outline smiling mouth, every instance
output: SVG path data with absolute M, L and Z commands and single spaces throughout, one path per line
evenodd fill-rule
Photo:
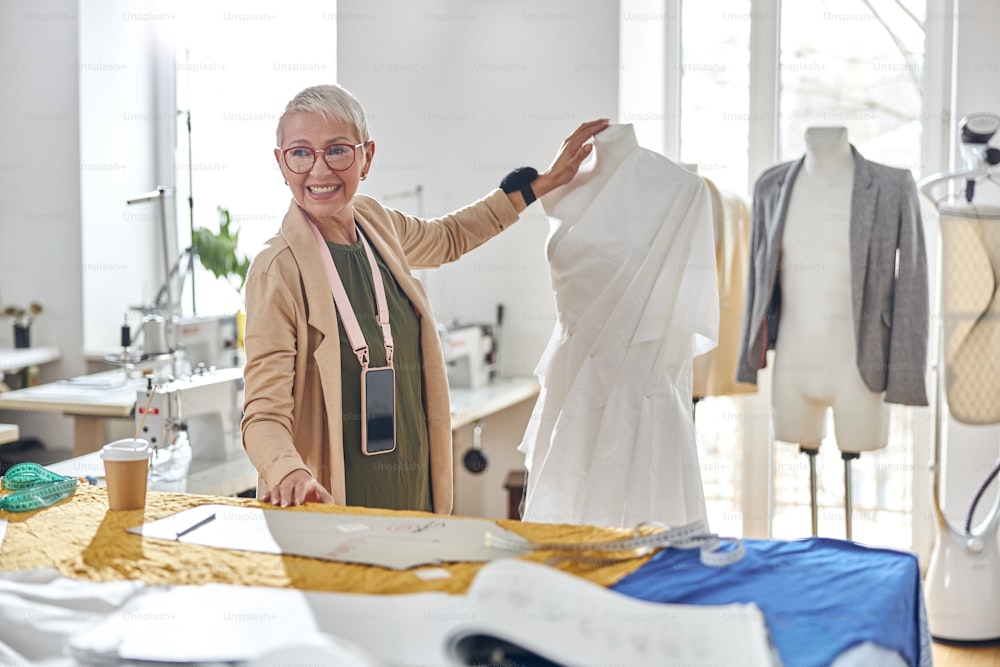
M 312 194 L 319 195 L 325 195 L 334 193 L 342 187 L 341 185 L 332 185 L 330 186 L 308 186 L 307 188 Z

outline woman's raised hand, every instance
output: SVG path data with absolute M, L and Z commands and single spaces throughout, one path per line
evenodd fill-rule
M 547 169 L 532 183 L 532 188 L 538 198 L 554 189 L 571 181 L 576 174 L 583 161 L 593 149 L 593 143 L 589 141 L 593 136 L 607 128 L 611 122 L 607 119 L 598 119 L 581 124 L 569 137 L 564 140 L 554 159 Z

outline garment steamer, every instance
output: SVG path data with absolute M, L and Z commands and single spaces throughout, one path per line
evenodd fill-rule
M 933 509 L 937 525 L 936 540 L 924 584 L 930 634 L 936 638 L 959 641 L 982 641 L 1000 639 L 1000 549 L 998 545 L 998 525 L 1000 521 L 1000 492 L 987 516 L 977 527 L 973 528 L 974 513 L 985 491 L 1000 472 L 1000 461 L 996 464 L 979 487 L 969 508 L 961 530 L 956 531 L 942 511 L 939 498 L 941 465 L 941 412 L 943 392 L 939 385 L 937 392 L 937 414 L 935 428 L 934 460 L 931 468 Z M 997 149 L 987 147 L 988 142 L 1000 128 L 1000 117 L 993 114 L 973 114 L 962 119 L 960 125 L 963 157 L 966 171 L 942 176 L 932 176 L 921 183 L 921 190 L 927 193 L 931 185 L 958 177 L 966 179 L 964 198 L 971 203 L 976 181 L 982 171 L 999 162 Z M 943 363 L 943 353 L 937 361 Z
M 987 518 L 976 528 L 972 527 L 973 514 L 983 493 L 1000 471 L 1000 462 L 995 466 L 979 488 L 967 514 L 962 530 L 956 530 L 944 515 L 939 502 L 940 445 L 936 443 L 934 463 L 931 470 L 933 490 L 932 499 L 937 526 L 937 535 L 924 586 L 930 632 L 935 638 L 962 641 L 980 641 L 1000 638 L 1000 553 L 997 529 L 1000 516 L 1000 492 L 995 500 Z

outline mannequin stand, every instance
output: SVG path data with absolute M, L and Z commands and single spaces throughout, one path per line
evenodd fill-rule
M 800 453 L 806 454 L 809 460 L 810 496 L 811 518 L 811 530 L 814 537 L 818 535 L 818 509 L 817 488 L 816 457 L 818 453 L 818 448 L 811 448 L 801 445 L 799 447 Z
M 816 465 L 816 457 L 819 452 L 818 448 L 812 448 L 799 444 L 799 451 L 809 457 L 811 528 L 812 536 L 818 536 L 818 487 Z M 860 452 L 841 452 L 841 456 L 844 462 L 845 510 L 845 534 L 848 541 L 852 540 L 852 482 L 851 461 L 860 458 Z
M 852 492 L 851 461 L 860 457 L 860 453 L 856 452 L 841 452 L 841 456 L 844 462 L 845 507 L 845 536 L 848 541 L 852 541 Z

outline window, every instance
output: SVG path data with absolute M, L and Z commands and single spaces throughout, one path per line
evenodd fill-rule
M 807 0 L 779 3 L 774 0 L 727 0 L 713 3 L 683 2 L 681 8 L 680 161 L 694 164 L 719 187 L 749 198 L 760 167 L 802 156 L 806 128 L 814 126 L 845 126 L 852 144 L 869 160 L 920 172 L 923 95 L 921 85 L 924 48 L 924 0 Z M 713 530 L 733 533 L 748 525 L 747 504 L 758 488 L 756 508 L 765 507 L 773 537 L 800 537 L 810 534 L 808 459 L 794 446 L 778 442 L 767 452 L 771 439 L 758 421 L 769 422 L 769 377 L 765 373 L 757 396 L 706 398 L 697 404 L 696 415 L 703 477 Z M 883 450 L 864 454 L 852 464 L 854 540 L 906 548 L 912 543 L 908 510 L 912 505 L 914 417 L 912 409 L 892 406 L 890 444 Z M 819 534 L 843 537 L 844 469 L 829 423 L 818 461 Z M 750 133 L 773 122 L 777 132 L 771 154 L 755 169 Z M 754 81 L 760 90 L 772 85 L 779 93 L 770 101 L 767 95 L 750 95 L 754 72 L 772 76 L 774 81 Z M 753 34 L 765 34 L 768 28 L 781 36 L 776 54 L 766 39 L 754 43 Z M 772 478 L 765 482 L 746 472 L 767 470 Z M 767 466 L 754 466 L 747 457 L 767 458 Z
M 803 0 L 781 4 L 781 28 L 779 124 L 780 160 L 793 159 L 802 154 L 805 129 L 811 126 L 845 126 L 851 141 L 867 159 L 912 170 L 917 178 L 920 166 L 922 102 L 921 79 L 924 47 L 923 4 L 917 0 L 854 0 L 847 2 L 828 0 Z
M 851 143 L 869 160 L 911 170 L 919 177 L 922 122 L 923 4 L 915 0 L 858 0 L 846 3 L 824 0 L 781 3 L 781 26 L 779 124 L 779 159 L 796 159 L 804 150 L 803 137 L 808 126 L 845 126 Z M 893 405 L 888 447 L 864 454 L 852 463 L 853 538 L 862 542 L 900 547 L 910 546 L 911 532 L 909 510 L 912 505 L 912 429 L 910 409 Z M 809 526 L 808 459 L 793 446 L 777 443 L 774 455 L 774 537 L 801 536 Z M 820 534 L 842 535 L 844 520 L 844 469 L 833 434 L 832 415 L 828 412 L 827 434 L 817 460 Z
M 749 169 L 750 91 L 750 0 L 724 0 L 720 2 L 684 2 L 682 6 L 682 62 L 678 65 L 681 72 L 681 161 L 696 165 L 699 174 L 710 179 L 720 188 L 739 193 L 745 193 Z

